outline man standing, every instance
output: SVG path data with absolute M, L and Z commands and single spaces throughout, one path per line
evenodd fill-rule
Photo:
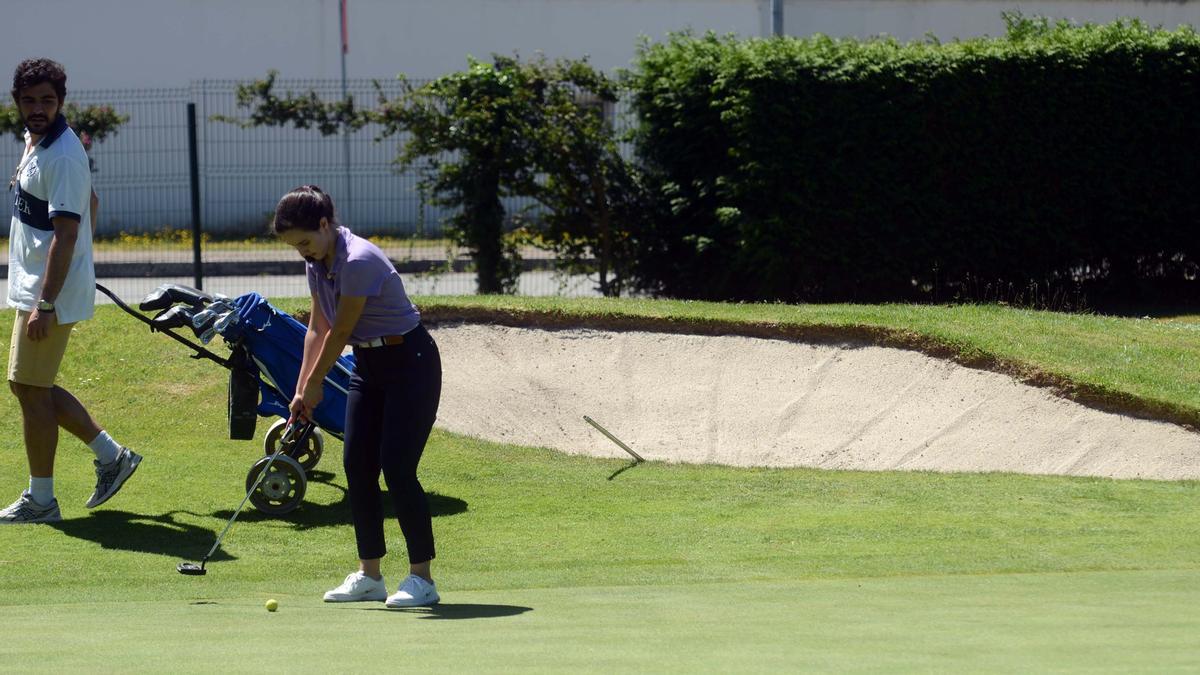
M 14 72 L 12 94 L 26 128 L 26 148 L 10 184 L 14 196 L 10 235 L 8 305 L 16 309 L 7 370 L 10 388 L 21 405 L 25 445 L 30 469 L 30 486 L 16 502 L 0 512 L 0 524 L 55 522 L 62 518 L 54 493 L 53 470 L 60 426 L 88 445 L 96 455 L 97 486 L 86 507 L 95 507 L 112 497 L 136 469 L 142 458 L 113 441 L 72 394 L 54 384 L 74 323 L 91 318 L 94 312 L 95 280 L 92 252 L 93 213 L 97 201 L 92 190 L 88 159 L 83 147 L 61 113 L 66 91 L 66 75 L 61 65 L 47 58 L 22 61 Z

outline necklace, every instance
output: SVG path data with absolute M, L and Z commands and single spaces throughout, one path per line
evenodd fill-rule
M 13 174 L 10 180 L 9 188 L 10 192 L 16 185 L 21 173 L 33 156 L 35 145 L 31 143 L 26 146 L 24 155 Z

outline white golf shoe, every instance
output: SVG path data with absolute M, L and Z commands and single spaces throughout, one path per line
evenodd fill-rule
M 387 597 L 387 586 L 383 579 L 376 580 L 366 575 L 360 571 L 348 574 L 342 584 L 324 594 L 324 602 L 331 602 L 384 601 Z
M 409 575 L 401 584 L 397 592 L 387 597 L 386 606 L 390 608 L 402 608 L 434 605 L 440 601 L 440 597 L 437 592 L 435 583 L 416 575 Z
M 107 464 L 100 464 L 98 460 L 93 460 L 97 479 L 95 490 L 85 505 L 90 509 L 101 505 L 117 493 L 129 477 L 133 475 L 142 460 L 141 456 L 127 448 L 123 447 L 114 461 Z
M 0 524 L 26 524 L 58 522 L 62 520 L 60 509 L 56 499 L 49 504 L 44 506 L 37 503 L 28 491 L 24 491 L 18 500 L 6 508 L 0 511 Z

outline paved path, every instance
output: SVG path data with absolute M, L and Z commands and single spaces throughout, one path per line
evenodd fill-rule
M 194 253 L 189 249 L 174 248 L 168 249 L 131 245 L 117 250 L 107 250 L 105 246 L 94 252 L 95 263 L 192 263 Z M 201 253 L 202 262 L 254 262 L 258 261 L 289 262 L 300 260 L 298 254 L 289 247 L 266 244 L 249 244 L 242 248 L 204 248 Z M 466 248 L 456 247 L 449 251 L 444 246 L 423 244 L 413 245 L 383 246 L 383 251 L 394 261 L 429 261 L 470 260 Z M 526 245 L 518 250 L 524 260 L 550 260 L 554 258 L 553 253 Z
M 269 245 L 249 245 L 242 248 L 214 248 L 201 251 L 201 263 L 204 277 L 259 275 L 287 276 L 303 274 L 304 266 L 302 259 L 291 248 Z M 129 246 L 120 249 L 98 250 L 94 255 L 97 275 L 102 278 L 127 277 L 191 277 L 194 272 L 194 253 L 185 249 Z M 385 247 L 384 251 L 403 275 L 444 271 L 469 272 L 473 263 L 464 249 L 449 250 L 435 245 Z M 554 259 L 548 252 L 531 247 L 521 249 L 521 269 L 525 272 L 553 270 Z M 7 276 L 7 260 L 0 260 L 0 276 Z
M 238 249 L 207 249 L 202 251 L 203 289 L 233 297 L 255 290 L 269 298 L 306 297 L 308 293 L 301 259 L 290 247 L 254 245 Z M 97 250 L 94 257 L 100 282 L 128 303 L 134 304 L 160 284 L 171 283 L 195 286 L 192 270 L 193 254 L 190 250 L 130 246 L 119 250 Z M 464 248 L 456 248 L 451 260 L 444 246 L 423 244 L 407 246 L 386 246 L 384 250 L 401 271 L 407 291 L 413 295 L 469 295 L 475 293 L 475 273 L 460 270 L 470 260 Z M 582 274 L 562 278 L 546 268 L 552 259 L 546 251 L 525 246 L 520 252 L 529 267 L 519 278 L 518 295 L 532 296 L 598 297 L 594 283 Z M 0 260 L 0 297 L 7 297 L 7 260 Z M 423 271 L 444 264 L 450 259 L 460 271 L 431 274 Z M 107 296 L 97 292 L 97 303 L 112 303 Z
M 234 297 L 252 291 L 258 292 L 269 298 L 308 297 L 308 291 L 305 277 L 297 275 L 285 276 L 246 276 L 209 277 L 204 280 L 204 290 Z M 539 296 L 598 297 L 594 284 L 584 276 L 574 276 L 567 278 L 560 288 L 560 280 L 549 271 L 524 272 L 520 278 L 518 290 L 519 295 Z M 449 273 L 435 276 L 405 275 L 404 280 L 406 289 L 412 296 L 445 295 L 470 295 L 475 293 L 475 275 L 471 273 Z M 175 283 L 192 287 L 194 280 L 190 277 L 136 277 L 102 278 L 98 281 L 132 307 L 161 283 Z M 99 304 L 111 304 L 111 299 L 97 291 L 96 298 Z M 7 279 L 0 279 L 0 297 L 7 297 Z

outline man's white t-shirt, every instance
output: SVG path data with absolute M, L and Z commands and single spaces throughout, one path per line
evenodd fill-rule
M 68 274 L 60 292 L 54 300 L 57 323 L 66 324 L 91 318 L 94 313 L 95 291 L 90 205 L 92 190 L 91 175 L 87 155 L 77 136 L 68 126 L 64 117 L 60 115 L 29 155 L 23 157 L 14 191 L 14 198 L 10 234 L 8 306 L 32 312 L 40 297 L 50 244 L 54 234 L 52 218 L 63 217 L 79 220 L 80 224 Z

